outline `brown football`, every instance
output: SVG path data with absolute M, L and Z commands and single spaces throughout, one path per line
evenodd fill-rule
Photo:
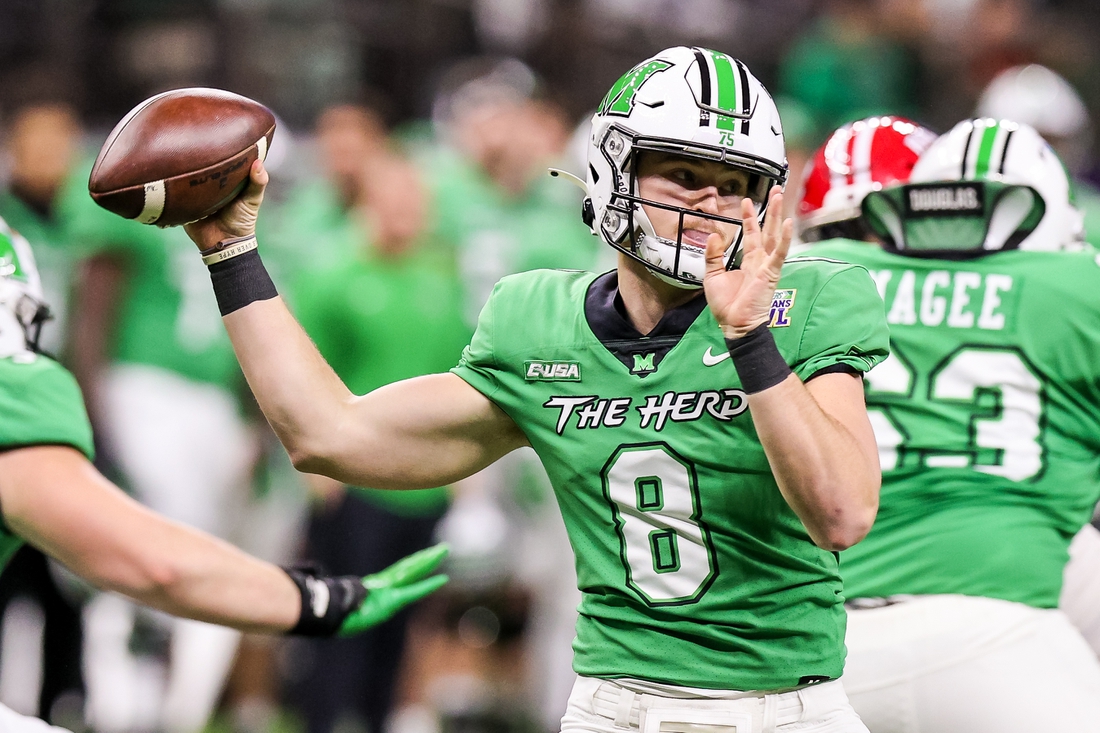
M 268 108 L 250 99 L 227 91 L 205 88 L 185 88 L 165 92 L 145 100 L 128 113 L 111 132 L 98 155 L 89 180 L 89 193 L 100 206 L 120 216 L 163 227 L 185 224 L 210 215 L 230 202 L 245 187 L 253 161 L 265 158 L 275 130 L 275 118 Z

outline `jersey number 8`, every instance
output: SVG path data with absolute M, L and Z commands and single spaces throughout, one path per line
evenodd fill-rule
M 620 554 L 627 573 L 626 584 L 651 606 L 677 605 L 694 603 L 704 594 L 715 577 L 715 553 L 707 530 L 700 518 L 699 495 L 695 467 L 662 442 L 620 446 L 611 456 L 601 473 L 604 492 L 611 505 L 620 544 Z

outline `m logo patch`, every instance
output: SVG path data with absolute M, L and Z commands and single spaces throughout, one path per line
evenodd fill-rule
M 571 361 L 525 361 L 524 366 L 524 373 L 526 381 L 581 381 L 579 369 L 579 362 Z
M 629 116 L 633 110 L 636 91 L 654 74 L 672 67 L 671 63 L 658 59 L 653 59 L 636 67 L 619 79 L 605 97 L 599 109 L 601 115 Z
M 773 295 L 768 326 L 771 328 L 786 327 L 790 325 L 789 312 L 793 307 L 796 293 L 796 289 L 786 289 L 784 290 L 776 290 Z
M 631 374 L 642 374 L 654 371 L 656 368 L 654 364 L 655 356 L 655 352 L 643 355 L 639 354 L 633 354 L 634 365 L 631 369 Z

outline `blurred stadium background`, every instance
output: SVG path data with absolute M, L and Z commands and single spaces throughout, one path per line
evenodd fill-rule
M 585 119 L 621 71 L 664 47 L 681 43 L 712 47 L 743 59 L 774 93 L 783 115 L 794 188 L 807 157 L 836 125 L 871 114 L 904 114 L 941 131 L 976 112 L 1022 117 L 1050 137 L 1078 181 L 1091 241 L 1100 234 L 1093 119 L 1100 108 L 1100 3 L 1077 0 L 0 0 L 0 214 L 34 244 L 55 315 L 43 342 L 78 374 L 99 436 L 99 467 L 151 506 L 283 563 L 315 559 L 338 573 L 367 573 L 442 536 L 453 544 L 452 585 L 419 608 L 363 639 L 323 642 L 245 637 L 136 610 L 117 597 L 95 593 L 27 548 L 0 578 L 0 702 L 76 730 L 265 733 L 411 733 L 555 730 L 568 692 L 572 613 L 577 601 L 570 549 L 536 460 L 521 454 L 460 485 L 398 497 L 295 474 L 244 391 L 201 266 L 183 235 L 116 220 L 91 206 L 85 187 L 91 159 L 115 122 L 144 97 L 171 87 L 224 87 L 266 103 L 281 119 L 268 164 L 274 175 L 261 233 L 262 248 L 279 286 L 324 354 L 353 389 L 362 392 L 407 376 L 445 370 L 456 361 L 492 285 L 504 274 L 537 267 L 597 268 L 613 262 L 579 222 L 579 192 L 544 175 L 547 164 L 583 171 Z M 220 455 L 211 455 L 209 435 L 220 435 Z

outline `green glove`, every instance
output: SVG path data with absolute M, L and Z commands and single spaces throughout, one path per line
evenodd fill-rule
M 348 614 L 339 628 L 337 635 L 343 637 L 358 634 L 389 619 L 404 607 L 432 593 L 449 581 L 447 575 L 436 575 L 428 577 L 439 565 L 449 552 L 448 544 L 442 543 L 407 556 L 380 572 L 362 578 L 362 584 L 367 590 L 367 596 L 360 605 Z

